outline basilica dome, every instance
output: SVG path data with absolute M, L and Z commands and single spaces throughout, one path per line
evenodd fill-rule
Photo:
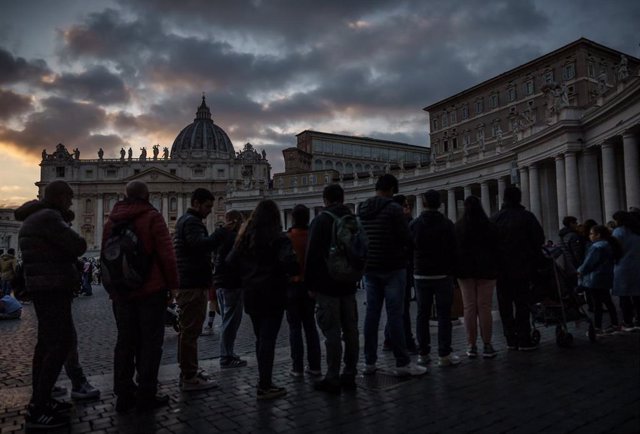
M 205 102 L 205 98 L 203 95 L 201 104 L 198 108 L 194 122 L 182 129 L 175 139 L 171 149 L 171 158 L 200 158 L 204 157 L 223 158 L 231 158 L 235 157 L 235 152 L 231 141 L 225 131 L 214 123 L 211 117 L 211 113 L 209 108 Z

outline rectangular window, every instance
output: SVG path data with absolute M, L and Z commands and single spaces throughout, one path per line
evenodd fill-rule
M 478 114 L 482 113 L 484 108 L 483 99 L 481 98 L 482 99 L 478 99 L 475 104 L 475 110 L 476 114 Z
M 545 72 L 543 76 L 544 78 L 544 82 L 547 83 L 552 83 L 554 80 L 554 75 L 553 70 L 549 70 Z
M 532 80 L 528 80 L 524 85 L 525 94 L 528 95 L 532 95 L 534 92 L 534 81 Z
M 452 139 L 452 147 L 453 149 L 457 149 L 457 139 L 458 138 L 454 137 Z
M 302 185 L 305 186 L 306 186 L 308 181 L 307 176 L 303 176 L 302 179 Z
M 451 124 L 455 124 L 457 121 L 457 114 L 455 110 L 450 113 L 450 118 Z
M 442 116 L 441 118 L 442 122 L 442 127 L 444 128 L 448 127 L 448 114 L 445 112 Z
M 220 180 L 221 179 L 225 177 L 225 170 L 223 169 L 217 169 L 217 176 Z
M 508 100 L 511 102 L 515 101 L 517 99 L 517 95 L 516 88 L 514 87 L 512 87 L 508 89 Z
M 492 126 L 492 134 L 495 138 L 498 134 L 498 130 L 500 129 L 500 124 L 498 123 L 494 123 Z
M 106 177 L 113 178 L 117 176 L 117 169 L 106 169 Z
M 65 167 L 56 167 L 56 177 L 63 178 L 61 177 L 65 177 Z
M 439 120 L 435 119 L 433 121 L 433 131 L 437 131 L 438 129 L 438 121 Z
M 490 97 L 490 107 L 493 109 L 497 108 L 498 104 L 498 94 L 492 94 Z
M 575 76 L 575 63 L 569 63 L 564 66 L 563 73 L 563 80 L 570 80 L 574 78 Z
M 176 169 L 170 169 L 170 174 L 172 175 L 176 175 Z
M 134 169 L 134 174 L 139 174 L 140 173 L 140 169 Z
M 462 119 L 465 120 L 469 118 L 469 112 L 467 104 L 462 107 Z
M 85 170 L 85 177 L 88 178 L 93 178 L 93 170 Z
M 193 171 L 194 176 L 197 177 L 203 177 L 204 175 L 204 169 L 202 168 L 195 168 Z
M 591 78 L 595 78 L 596 76 L 595 70 L 595 66 L 593 62 L 588 62 L 587 66 L 588 72 L 588 77 Z

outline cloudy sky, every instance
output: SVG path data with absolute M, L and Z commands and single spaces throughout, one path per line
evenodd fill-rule
M 215 122 L 229 134 L 237 150 L 246 142 L 266 151 L 276 173 L 283 168 L 281 149 L 295 145 L 295 134 L 307 129 L 396 140 L 427 147 L 428 129 L 425 106 L 575 40 L 582 36 L 636 56 L 640 55 L 640 3 L 636 0 L 569 0 L 565 1 L 493 0 L 321 0 L 179 0 L 0 0 L 0 206 L 14 205 L 35 196 L 42 148 L 52 152 L 57 142 L 81 150 L 81 157 L 93 156 L 100 146 L 110 158 L 122 147 L 170 146 L 178 132 L 192 121 L 204 91 Z

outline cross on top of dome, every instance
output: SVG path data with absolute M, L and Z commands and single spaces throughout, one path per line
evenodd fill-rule
M 203 92 L 201 105 L 199 106 L 196 115 L 196 120 L 201 119 L 211 119 L 211 113 L 209 108 L 206 104 L 205 100 L 205 96 L 204 92 Z

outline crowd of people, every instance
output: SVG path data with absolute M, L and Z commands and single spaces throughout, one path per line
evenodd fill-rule
M 284 233 L 277 203 L 262 199 L 245 222 L 241 213 L 231 210 L 226 213 L 224 225 L 209 234 L 204 221 L 211 212 L 215 196 L 203 187 L 193 191 L 188 211 L 178 219 L 173 236 L 160 213 L 150 204 L 147 184 L 135 180 L 126 185 L 126 198 L 115 205 L 104 228 L 100 263 L 104 286 L 109 292 L 117 328 L 114 356 L 114 388 L 117 412 L 148 411 L 167 404 L 169 397 L 158 393 L 158 374 L 163 346 L 166 306 L 174 300 L 179 308 L 178 362 L 180 370 L 179 387 L 184 393 L 217 388 L 218 383 L 198 365 L 198 340 L 207 319 L 207 304 L 220 314 L 220 369 L 245 368 L 248 362 L 234 352 L 234 342 L 245 311 L 254 330 L 257 367 L 256 399 L 273 399 L 287 394 L 286 389 L 272 382 L 276 342 L 285 312 L 289 330 L 291 358 L 290 376 L 316 376 L 315 390 L 336 394 L 356 387 L 360 349 L 358 311 L 355 292 L 362 285 L 367 303 L 364 321 L 364 375 L 376 375 L 382 307 L 386 308 L 385 345 L 394 353 L 396 376 L 419 376 L 427 373 L 431 357 L 431 335 L 428 327 L 434 305 L 438 322 L 436 365 L 447 368 L 461 362 L 452 347 L 452 308 L 455 287 L 462 293 L 468 358 L 494 358 L 492 303 L 496 289 L 501 322 L 508 350 L 532 351 L 538 347 L 531 333 L 531 284 L 540 263 L 545 237 L 537 218 L 522 206 L 518 187 L 505 188 L 501 211 L 489 218 L 477 197 L 465 197 L 463 215 L 454 223 L 442 214 L 440 193 L 432 189 L 419 196 L 426 210 L 412 220 L 410 203 L 398 193 L 398 180 L 386 173 L 378 178 L 374 195 L 359 206 L 356 215 L 344 202 L 344 192 L 340 184 L 328 184 L 323 191 L 324 209 L 310 223 L 310 210 L 301 203 L 292 210 L 293 226 Z M 19 236 L 25 283 L 38 319 L 38 338 L 33 361 L 33 393 L 25 415 L 28 428 L 49 428 L 68 424 L 71 404 L 53 399 L 55 382 L 64 365 L 73 381 L 75 397 L 99 396 L 99 392 L 88 384 L 77 361 L 77 339 L 71 310 L 72 290 L 78 280 L 77 258 L 86 253 L 86 241 L 72 229 L 71 188 L 61 180 L 46 185 L 42 200 L 27 202 L 14 213 L 23 224 Z M 579 232 L 576 218 L 566 217 L 560 236 L 568 276 L 589 294 L 599 334 L 640 329 L 640 219 L 637 213 L 621 211 L 614 214 L 615 226 L 612 235 L 606 226 L 590 224 L 587 234 Z M 414 341 L 409 309 L 413 289 L 417 305 Z M 624 320 L 619 323 L 611 295 L 619 297 Z M 611 316 L 611 327 L 602 328 L 603 304 Z M 319 329 L 324 338 L 325 366 L 323 377 Z

